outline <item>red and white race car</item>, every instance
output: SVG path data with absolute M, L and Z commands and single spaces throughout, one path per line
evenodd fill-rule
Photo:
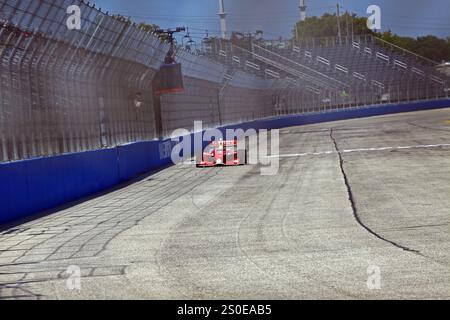
M 246 164 L 246 150 L 237 150 L 237 140 L 225 141 L 220 140 L 211 142 L 205 149 L 202 155 L 201 159 L 197 159 L 197 167 L 227 166 L 243 165 Z

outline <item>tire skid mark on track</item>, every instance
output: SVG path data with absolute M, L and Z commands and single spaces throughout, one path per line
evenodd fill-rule
M 166 246 L 168 241 L 175 232 L 174 232 L 180 225 L 184 223 L 184 220 L 181 220 L 180 222 L 171 227 L 167 234 L 167 237 L 161 243 L 158 250 L 155 254 L 155 259 L 158 269 L 158 271 L 161 277 L 168 276 L 173 280 L 185 285 L 183 288 L 198 288 L 196 284 L 188 281 L 186 277 L 181 277 L 173 272 L 169 268 L 164 265 L 162 255 L 164 251 L 164 246 Z M 200 181 L 192 186 L 192 182 L 190 187 L 185 193 L 179 194 L 178 198 L 184 195 L 190 194 L 192 203 L 196 208 L 200 210 L 198 213 L 201 213 L 205 210 L 195 205 L 193 198 L 195 190 L 201 185 L 205 183 L 215 177 L 219 175 L 225 168 L 213 167 L 211 168 L 207 168 L 207 173 L 203 172 L 201 173 L 205 178 L 200 180 Z M 172 288 L 181 295 L 188 299 L 193 299 L 192 295 L 187 294 L 181 291 L 180 285 Z M 226 193 L 228 189 L 224 189 L 223 191 L 219 193 L 219 197 L 225 193 Z M 217 199 L 213 198 L 208 203 L 212 202 Z M 197 170 L 197 172 L 204 171 L 204 167 L 203 169 Z M 208 207 L 205 204 L 204 208 Z M 215 174 L 211 174 L 212 171 Z
M 275 283 L 279 284 L 279 279 L 278 279 L 265 269 L 260 266 L 246 251 L 243 247 L 241 237 L 242 226 L 247 219 L 253 214 L 253 211 L 249 211 L 249 213 L 243 217 L 237 225 L 236 240 L 237 247 L 243 257 L 251 263 L 259 270 L 263 273 L 269 276 Z M 272 188 L 282 175 L 277 175 L 277 179 L 272 179 L 271 183 L 266 185 L 264 189 L 260 194 L 258 198 L 254 203 L 258 204 L 262 202 L 263 199 L 267 198 L 267 194 Z M 268 212 L 268 209 L 275 199 L 275 193 L 273 193 L 270 201 L 269 206 L 265 211 Z M 290 167 L 291 170 L 294 165 L 295 161 L 294 160 Z M 286 174 L 285 180 L 288 178 Z M 284 296 L 289 297 L 285 293 Z
M 189 170 L 189 168 L 184 168 L 176 171 L 167 179 L 168 183 L 166 185 L 170 187 L 167 189 L 172 189 L 175 184 L 178 187 L 183 187 L 178 190 L 184 190 L 184 192 L 180 193 L 176 193 L 178 198 L 189 193 L 190 193 L 203 183 L 209 180 L 212 176 L 207 174 L 203 176 L 206 177 L 202 179 L 202 175 L 199 179 L 200 174 L 195 170 Z M 155 254 L 155 261 L 157 265 L 159 274 L 164 275 L 163 270 L 173 278 L 171 279 L 180 281 L 179 277 L 174 277 L 170 271 L 166 268 L 164 268 L 160 257 L 165 241 L 163 241 L 160 246 L 158 250 Z M 186 298 L 191 298 L 179 290 L 176 291 L 181 295 Z M 152 213 L 155 213 L 164 208 L 166 206 L 161 206 L 156 210 Z M 186 171 L 182 176 L 177 175 L 181 171 Z M 191 179 L 189 173 L 197 178 L 196 179 Z M 175 176 L 179 177 L 173 181 L 169 178 L 175 177 Z M 180 183 L 180 177 L 184 179 L 187 175 L 187 178 Z M 199 183 L 191 183 L 195 180 Z M 170 194 L 170 193 L 166 192 L 169 190 L 164 190 L 164 192 Z M 184 185 L 186 182 L 186 188 L 185 190 Z M 168 234 L 170 235 L 170 230 Z M 212 170 L 210 169 L 208 172 Z
M 428 130 L 446 132 L 450 133 L 450 130 L 448 129 L 434 128 L 426 126 L 421 125 L 411 122 L 406 122 L 406 123 L 414 127 L 423 129 Z
M 165 244 L 170 237 L 170 233 L 174 233 L 169 231 L 169 234 L 166 239 L 161 245 L 159 253 L 157 254 L 158 258 L 157 260 L 161 271 L 165 271 L 171 275 L 171 278 L 192 287 L 196 285 L 185 280 L 185 278 L 181 278 L 173 273 L 167 268 L 164 268 L 164 265 L 161 261 L 161 253 Z M 264 273 L 269 275 L 272 279 L 273 278 L 275 283 L 278 283 L 278 279 L 276 279 L 271 275 L 264 270 L 247 254 L 243 251 L 240 245 L 239 240 L 237 240 L 237 247 L 241 252 L 243 257 L 248 260 Z M 208 203 L 216 201 L 216 198 L 230 191 L 226 188 L 212 199 Z M 218 170 L 218 168 L 213 168 L 209 170 L 217 172 L 214 176 L 210 175 L 209 176 L 208 180 L 215 176 L 219 174 L 223 169 Z M 271 189 L 271 185 L 275 182 L 272 182 L 272 184 L 267 186 L 266 190 L 261 194 L 259 198 L 262 199 L 267 192 Z M 239 238 L 240 226 L 245 219 L 245 216 L 238 225 L 237 238 Z M 183 221 L 172 227 L 171 230 L 175 230 Z M 257 171 L 257 167 L 251 170 L 255 172 L 249 176 L 254 176 Z M 193 202 L 194 206 L 202 211 L 205 210 L 200 208 Z M 241 181 L 245 179 L 245 176 L 240 179 Z M 207 205 L 203 206 L 207 208 Z M 192 193 L 194 190 L 191 190 Z M 193 200 L 193 193 L 192 198 Z M 249 175 L 249 173 L 246 174 Z
M 240 222 L 238 226 L 237 243 L 240 250 L 244 257 L 254 264 L 257 269 L 271 277 L 278 284 L 280 279 L 271 274 L 266 268 L 261 267 L 243 248 L 240 235 L 241 234 L 242 224 L 249 219 L 253 212 L 249 212 Z M 357 298 L 357 296 L 334 286 L 312 275 L 305 276 L 305 278 L 321 285 L 322 287 L 327 288 L 339 294 L 354 298 Z M 258 199 L 255 203 L 261 203 L 263 199 L 267 198 L 267 193 L 272 190 L 274 186 L 281 180 L 278 177 L 284 176 L 283 185 L 289 178 L 289 174 L 285 175 L 277 175 L 277 178 L 272 181 L 272 183 L 265 188 Z M 291 241 L 287 238 L 282 224 L 281 229 L 282 235 L 287 241 L 290 248 L 294 248 L 294 251 L 301 254 L 301 255 L 314 263 L 315 262 L 314 258 L 310 257 L 307 253 L 297 250 L 295 244 L 293 247 Z M 266 213 L 258 220 L 263 220 L 268 213 L 276 197 L 277 193 L 273 192 L 271 194 L 271 198 L 266 208 L 264 209 Z M 287 171 L 291 171 L 296 166 L 299 159 L 292 161 Z M 282 280 L 289 288 L 296 288 L 293 283 Z M 336 274 L 336 270 L 327 266 L 324 266 L 335 274 Z M 289 213 L 286 213 L 281 220 L 283 224 L 285 216 Z M 295 197 L 290 197 L 290 202 L 291 204 Z M 307 137 L 303 135 L 304 141 Z M 310 162 L 305 166 L 308 167 Z M 292 268 L 293 264 L 289 264 Z
M 313 264 L 317 263 L 313 256 L 312 258 L 313 253 L 309 253 L 304 251 L 299 250 L 298 245 L 294 244 L 299 242 L 293 239 L 287 234 L 285 226 L 286 224 L 284 223 L 288 216 L 290 215 L 288 211 L 283 218 L 282 227 L 281 225 L 282 231 L 282 235 L 286 240 L 289 246 L 296 252 L 302 255 L 303 258 L 310 260 Z M 359 296 L 351 293 L 351 292 L 342 289 L 328 284 L 328 283 L 322 280 L 317 276 L 311 275 L 307 279 L 313 280 L 334 291 L 342 295 L 353 298 L 358 298 Z M 335 268 L 331 267 L 326 264 L 322 262 L 320 266 L 324 267 L 336 275 L 340 275 L 344 279 L 348 274 L 341 272 Z M 300 244 L 304 245 L 309 244 L 310 240 L 309 241 L 305 241 Z
M 62 249 L 72 241 L 81 236 L 95 230 L 107 220 L 103 220 L 92 225 L 92 227 L 87 229 L 80 233 L 75 235 L 61 243 L 59 241 L 54 251 L 50 253 L 46 261 L 56 261 L 62 259 L 51 259 L 51 256 L 55 254 Z M 53 242 L 58 239 L 58 236 L 62 236 L 66 232 L 62 232 L 42 241 L 36 244 L 30 249 L 23 252 L 22 255 L 17 257 L 13 262 L 15 262 L 20 259 L 27 255 L 32 254 L 33 250 L 37 247 L 41 245 Z M 88 221 L 93 221 L 99 217 L 94 215 L 94 216 L 88 219 L 73 225 L 71 227 L 86 226 Z M 88 244 L 90 240 L 102 234 L 102 232 L 98 233 L 94 233 L 93 237 L 88 238 L 82 246 L 79 251 L 81 251 Z M 111 216 L 105 214 L 105 218 L 111 219 L 122 215 L 122 212 L 119 212 L 115 215 Z M 106 248 L 107 244 L 116 237 L 118 233 L 110 239 L 103 245 L 102 249 L 99 253 Z M 69 257 L 61 260 L 71 259 L 75 257 L 74 256 L 78 251 Z M 123 232 L 132 227 L 132 225 L 124 229 L 119 232 Z M 164 200 L 166 199 L 164 198 L 153 203 L 152 205 Z M 113 226 L 118 226 L 122 222 L 118 221 Z M 136 184 L 140 185 L 145 182 L 141 181 Z M 160 193 L 163 194 L 166 189 L 162 189 Z M 131 207 L 128 209 L 132 209 L 135 207 Z M 136 224 L 140 221 L 138 220 Z M 158 210 L 153 211 L 157 212 Z
M 21 295 L 15 293 L 18 290 L 28 290 L 23 286 L 27 284 L 23 281 L 29 274 L 37 274 L 43 270 L 47 270 L 50 264 L 50 270 L 59 270 L 58 276 L 51 278 L 46 278 L 45 281 L 60 280 L 61 276 L 65 269 L 58 265 L 51 264 L 57 262 L 65 263 L 65 265 L 72 263 L 76 258 L 78 264 L 83 265 L 82 258 L 90 258 L 98 256 L 117 235 L 131 228 L 136 225 L 147 216 L 156 212 L 166 205 L 169 200 L 170 196 L 164 196 L 164 194 L 170 194 L 167 191 L 173 190 L 174 185 L 169 178 L 168 183 L 162 185 L 163 188 L 158 188 L 156 194 L 157 200 L 150 205 L 153 206 L 162 202 L 161 206 L 154 208 L 147 214 L 142 214 L 136 213 L 123 218 L 126 219 L 139 215 L 131 224 L 127 224 L 122 226 L 119 231 L 114 233 L 102 246 L 101 250 L 94 254 L 90 253 L 81 257 L 74 257 L 75 253 L 66 258 L 52 259 L 51 256 L 60 250 L 72 240 L 84 234 L 88 234 L 106 222 L 104 221 L 93 223 L 91 227 L 72 237 L 61 243 L 58 240 L 58 236 L 63 236 L 65 232 L 53 235 L 35 244 L 28 250 L 25 249 L 21 255 L 14 259 L 11 265 L 15 266 L 26 265 L 34 265 L 31 270 L 27 267 L 24 271 L 16 270 L 14 274 L 22 274 L 22 278 L 18 282 L 16 287 L 14 287 L 14 296 L 20 297 Z M 39 250 L 39 246 L 45 245 L 49 245 L 54 242 L 58 245 L 54 249 L 45 260 L 32 263 L 21 263 L 17 261 L 22 258 L 33 254 L 34 250 Z M 191 178 L 197 174 L 191 170 L 187 170 L 180 175 L 179 170 L 176 170 L 170 177 L 177 175 L 186 183 L 179 183 L 175 186 L 181 190 L 185 187 L 192 184 Z M 68 228 L 75 228 L 85 226 L 87 222 L 97 219 L 103 215 L 107 220 L 123 215 L 122 211 L 114 215 L 104 214 L 96 215 L 80 222 L 68 226 Z M 94 235 L 87 238 L 76 253 L 83 252 L 86 245 L 97 237 L 103 235 L 103 230 L 98 233 L 94 233 Z M 107 201 L 111 193 L 105 197 L 94 199 L 94 201 Z M 115 226 L 119 226 L 123 221 L 121 220 L 110 225 L 108 230 Z M 135 186 L 144 186 L 147 180 L 138 181 Z M 139 205 L 130 203 L 129 210 L 134 208 Z M 64 213 L 60 216 L 55 217 L 62 220 L 61 216 L 66 216 L 70 213 Z M 48 217 L 44 217 L 45 221 L 39 223 L 51 222 Z M 38 294 L 35 294 L 36 298 L 40 298 Z M 89 267 L 95 268 L 94 265 Z
M 278 284 L 280 280 L 275 277 L 269 272 L 260 266 L 245 250 L 242 245 L 241 235 L 242 227 L 243 223 L 251 216 L 253 212 L 251 211 L 241 219 L 237 226 L 236 241 L 237 247 L 243 257 L 253 264 L 255 267 L 263 273 L 268 275 L 274 282 Z M 273 179 L 271 183 L 267 185 L 267 186 L 257 199 L 259 200 L 254 202 L 258 204 L 267 196 L 268 191 L 272 189 L 272 187 L 278 179 Z M 273 195 L 269 205 L 273 203 L 274 199 Z M 289 297 L 285 293 L 284 296 Z M 280 176 L 278 174 L 277 178 Z
M 287 234 L 285 226 L 286 224 L 285 222 L 290 215 L 291 210 L 286 210 L 281 221 L 281 229 L 283 238 L 285 238 L 290 248 L 294 249 L 293 250 L 309 260 L 314 264 L 316 261 L 311 255 L 304 251 L 299 250 L 297 245 L 294 244 L 295 240 L 293 241 L 291 237 Z M 337 287 L 330 285 L 324 281 L 317 277 L 309 276 L 308 279 L 313 280 L 322 284 L 323 286 L 333 290 L 334 291 L 348 297 L 354 298 L 358 298 L 359 296 L 347 291 Z M 348 275 L 341 272 L 323 263 L 319 264 L 329 270 L 334 274 L 338 274 L 344 278 Z M 302 168 L 305 173 L 309 175 L 311 174 L 311 170 L 309 170 L 311 163 L 310 161 L 307 161 L 305 166 Z M 304 178 L 296 181 L 295 188 L 291 189 L 296 190 L 299 185 L 301 180 L 301 185 L 304 186 L 308 180 Z M 289 209 L 297 197 L 293 196 L 289 198 Z M 303 245 L 308 244 L 311 240 L 302 243 Z M 321 132 L 327 133 L 330 131 L 327 129 Z M 303 200 L 305 193 L 300 193 Z
M 161 263 L 160 254 L 157 254 L 158 258 L 157 261 L 161 271 L 164 269 L 171 277 L 172 279 L 185 284 L 188 288 L 190 287 L 194 287 L 197 285 L 185 280 L 187 278 L 181 278 L 177 275 L 169 270 L 169 268 L 164 268 L 163 263 Z M 250 256 L 243 251 L 240 245 L 239 240 L 237 240 L 237 249 L 242 253 L 242 257 L 246 258 L 248 260 L 258 268 L 259 270 L 273 278 L 275 283 L 278 283 L 277 279 L 276 279 L 266 271 L 259 266 Z M 193 205 L 200 210 L 200 213 L 204 212 L 207 207 L 207 204 L 216 201 L 217 197 L 221 198 L 220 197 L 228 192 L 229 192 L 229 188 L 226 188 L 212 199 L 205 204 L 203 208 L 199 207 L 193 201 Z M 161 246 L 160 252 L 164 251 L 162 249 L 172 233 L 176 228 L 185 221 L 181 221 L 181 222 L 171 228 L 171 231 L 169 231 L 169 235 Z M 212 168 L 209 170 L 217 172 L 213 175 L 208 175 L 208 180 L 216 176 L 224 170 L 224 168 Z M 244 217 L 238 225 L 237 237 L 239 238 L 240 226 L 246 217 Z M 251 171 L 254 172 L 252 176 L 257 173 L 258 168 L 256 167 Z M 191 198 L 193 200 L 194 193 L 195 189 L 189 191 L 192 193 Z M 259 198 L 262 199 L 266 193 L 265 191 Z M 189 296 L 177 290 L 181 294 L 188 297 L 193 298 Z M 267 192 L 270 188 L 270 185 L 266 189 Z M 287 294 L 286 297 L 290 297 Z

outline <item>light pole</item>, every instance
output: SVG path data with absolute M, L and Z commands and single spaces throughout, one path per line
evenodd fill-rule
M 302 22 L 306 20 L 306 11 L 307 7 L 306 4 L 306 0 L 300 0 L 299 6 L 300 10 L 300 21 Z
M 227 37 L 226 18 L 227 14 L 225 11 L 224 4 L 224 0 L 219 0 L 219 12 L 218 14 L 220 18 L 220 22 L 221 34 L 222 39 L 226 39 Z

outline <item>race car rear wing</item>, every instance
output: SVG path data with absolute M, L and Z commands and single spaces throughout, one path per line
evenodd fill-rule
M 237 140 L 228 140 L 224 141 L 214 141 L 211 143 L 213 146 L 217 146 L 221 145 L 226 146 L 233 146 L 237 145 Z

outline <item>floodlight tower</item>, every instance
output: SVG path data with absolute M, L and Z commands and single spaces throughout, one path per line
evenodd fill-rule
M 226 22 L 226 18 L 227 14 L 225 11 L 224 4 L 224 0 L 219 0 L 219 12 L 218 14 L 220 18 L 221 36 L 224 39 L 226 39 L 227 35 Z
M 300 0 L 299 9 L 300 7 L 300 21 L 305 21 L 306 19 L 306 8 L 307 8 L 306 4 L 306 0 Z

